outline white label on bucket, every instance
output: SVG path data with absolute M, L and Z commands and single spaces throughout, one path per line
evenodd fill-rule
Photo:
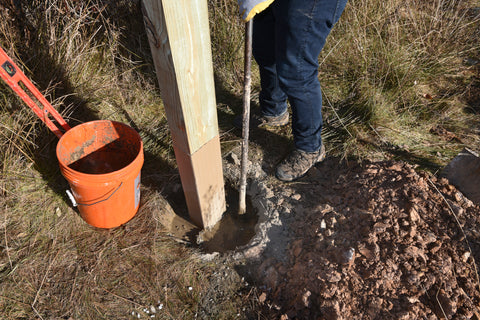
M 134 185 L 135 191 L 134 189 L 135 199 L 135 208 L 137 208 L 139 204 L 140 200 L 140 173 L 139 173 L 135 180 Z

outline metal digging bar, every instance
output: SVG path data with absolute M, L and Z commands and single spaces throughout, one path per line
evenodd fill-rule
M 247 183 L 248 161 L 249 126 L 250 118 L 250 102 L 251 80 L 251 69 L 252 47 L 253 18 L 245 24 L 244 72 L 244 84 L 243 107 L 242 145 L 241 172 L 239 192 L 239 205 L 238 214 L 241 215 L 246 213 L 246 187 Z

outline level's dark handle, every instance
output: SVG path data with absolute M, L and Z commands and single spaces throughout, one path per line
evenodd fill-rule
M 49 117 L 50 114 L 63 129 L 66 133 L 70 128 L 70 127 L 58 112 L 53 107 L 25 75 L 15 64 L 9 57 L 4 50 L 0 46 L 0 76 L 36 114 L 59 139 L 63 134 L 62 132 Z M 41 107 L 28 95 L 20 85 L 21 82 L 41 104 Z

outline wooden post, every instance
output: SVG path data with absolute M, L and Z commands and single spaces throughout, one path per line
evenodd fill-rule
M 209 228 L 219 221 L 226 208 L 220 145 L 217 117 L 209 27 L 207 0 L 188 1 L 184 0 L 143 0 L 142 5 L 144 21 L 150 44 L 160 88 L 173 141 L 173 145 L 189 213 L 193 222 L 200 227 Z

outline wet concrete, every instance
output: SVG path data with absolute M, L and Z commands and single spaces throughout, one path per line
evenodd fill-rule
M 246 200 L 247 208 L 245 215 L 238 215 L 238 191 L 232 188 L 226 187 L 225 191 L 226 193 L 227 209 L 222 218 L 215 226 L 207 230 L 201 230 L 190 221 L 185 205 L 183 191 L 180 189 L 170 195 L 170 204 L 165 200 L 158 199 L 161 203 L 156 203 L 155 207 L 163 207 L 162 214 L 156 217 L 167 229 L 169 234 L 173 237 L 178 240 L 199 248 L 204 253 L 213 253 L 215 252 L 224 253 L 232 251 L 249 243 L 255 235 L 255 230 L 258 220 L 258 210 L 253 207 L 249 195 Z M 178 204 L 183 203 L 183 208 Z
M 209 253 L 218 252 L 223 253 L 234 250 L 249 243 L 251 239 L 255 236 L 255 227 L 258 221 L 258 216 L 256 210 L 253 208 L 249 197 L 247 197 L 247 209 L 245 214 L 239 215 L 238 212 L 238 191 L 229 190 L 227 193 L 227 209 L 222 218 L 214 227 L 209 230 L 205 230 L 201 231 L 197 238 L 200 247 L 204 253 Z

